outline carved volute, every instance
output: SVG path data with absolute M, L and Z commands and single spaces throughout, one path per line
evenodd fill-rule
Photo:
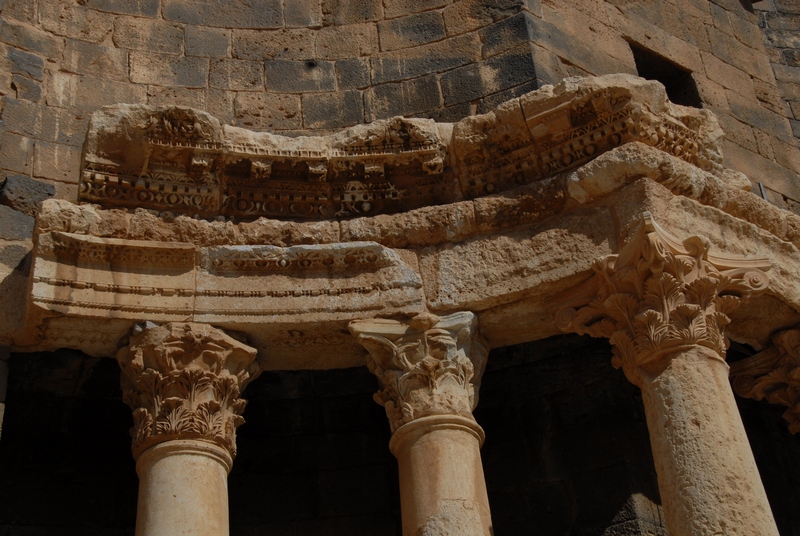
M 474 314 L 466 312 L 440 317 L 430 314 L 420 314 L 407 321 L 377 319 L 351 322 L 349 329 L 369 352 L 367 362 L 369 369 L 378 377 L 381 387 L 374 399 L 384 406 L 393 432 L 405 424 L 422 417 L 433 415 L 456 415 L 472 419 L 472 411 L 477 404 L 479 386 L 488 350 L 477 330 L 477 320 Z
M 787 422 L 792 433 L 800 433 L 800 328 L 780 332 L 772 337 L 773 345 L 749 358 L 731 364 L 731 377 L 734 390 L 738 395 L 757 400 L 765 400 L 771 403 L 788 407 L 783 415 Z
M 122 387 L 124 400 L 133 410 L 134 425 L 131 431 L 133 440 L 132 451 L 136 458 L 147 448 L 159 443 L 174 439 L 198 439 L 211 442 L 227 450 L 232 458 L 236 455 L 236 428 L 245 421 L 241 416 L 247 402 L 239 396 L 245 386 L 260 373 L 255 350 L 221 331 L 208 325 L 191 323 L 171 323 L 137 330 L 130 338 L 129 345 L 119 350 L 117 360 L 122 369 Z
M 559 298 L 555 303 L 557 325 L 563 330 L 611 339 L 614 354 L 613 365 L 622 368 L 630 381 L 640 386 L 644 375 L 659 372 L 664 357 L 692 346 L 705 347 L 724 360 L 727 344 L 723 331 L 731 319 L 727 316 L 746 299 L 767 289 L 769 281 L 764 271 L 770 267 L 766 259 L 753 260 L 718 257 L 710 254 L 711 246 L 705 238 L 694 236 L 681 242 L 658 226 L 645 212 L 643 222 L 636 237 L 626 245 L 620 254 L 607 257 L 595 263 L 593 276 L 569 294 Z

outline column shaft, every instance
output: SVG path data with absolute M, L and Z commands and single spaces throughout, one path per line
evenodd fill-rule
M 643 373 L 641 387 L 661 496 L 669 534 L 673 536 L 705 536 L 715 534 L 730 536 L 777 536 L 778 532 L 765 493 L 729 383 L 727 364 L 712 350 L 695 346 L 666 357 L 664 370 L 650 379 Z
M 398 459 L 403 531 L 403 536 L 489 536 L 493 532 L 480 452 L 485 434 L 472 415 L 488 350 L 477 329 L 477 319 L 473 313 L 465 312 L 441 317 L 430 314 L 420 314 L 407 321 L 377 319 L 351 322 L 349 329 L 368 350 L 367 365 L 379 379 L 381 387 L 374 400 L 384 405 L 393 433 L 389 448 Z
M 137 512 L 136 536 L 172 536 L 185 534 L 195 536 L 227 536 L 229 532 L 227 477 L 230 466 L 230 457 L 218 447 L 202 441 L 184 440 L 174 440 L 151 447 L 141 454 L 137 462 L 137 472 L 140 478 Z
M 491 534 L 491 518 L 480 453 L 484 433 L 477 424 L 463 417 L 434 416 L 421 418 L 396 430 L 389 447 L 398 459 L 403 531 L 403 536 L 486 536 Z

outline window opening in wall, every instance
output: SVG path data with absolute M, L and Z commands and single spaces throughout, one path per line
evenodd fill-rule
M 665 86 L 668 97 L 674 103 L 698 108 L 702 108 L 702 102 L 691 72 L 649 50 L 630 42 L 638 75 L 646 79 L 659 81 Z

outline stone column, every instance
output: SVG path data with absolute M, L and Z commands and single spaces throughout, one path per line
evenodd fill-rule
M 242 413 L 247 402 L 239 397 L 246 384 L 259 374 L 255 350 L 217 329 L 203 324 L 172 323 L 161 326 L 150 324 L 132 334 L 129 344 L 118 352 L 117 359 L 122 369 L 122 388 L 125 402 L 133 409 L 132 448 L 140 481 L 139 487 L 136 536 L 172 536 L 178 534 L 196 536 L 221 536 L 229 534 L 227 480 L 236 453 L 235 436 L 236 428 L 243 423 Z
M 646 212 L 639 234 L 620 253 L 597 262 L 594 276 L 568 295 L 559 299 L 556 319 L 561 329 L 611 339 L 614 365 L 622 368 L 627 378 L 641 388 L 668 533 L 674 536 L 724 535 L 729 536 L 778 536 L 776 527 L 728 380 L 729 369 L 724 359 L 727 344 L 723 328 L 731 321 L 727 315 L 747 298 L 766 289 L 769 281 L 763 271 L 770 265 L 763 259 L 751 260 L 716 257 L 710 254 L 708 240 L 693 236 L 682 243 L 657 226 Z
M 775 334 L 772 338 L 773 345 L 754 355 L 731 365 L 731 378 L 734 390 L 740 396 L 757 400 L 766 400 L 771 403 L 785 406 L 787 408 L 783 415 L 784 419 L 788 422 L 790 431 L 795 434 L 800 432 L 800 329 L 790 329 Z
M 492 534 L 491 517 L 479 450 L 484 440 L 484 433 L 471 414 L 477 403 L 479 384 L 487 356 L 487 348 L 478 334 L 475 314 L 465 312 L 442 317 L 422 313 L 406 321 L 377 319 L 351 322 L 349 329 L 369 352 L 367 362 L 370 370 L 378 377 L 381 387 L 374 399 L 385 407 L 393 434 L 389 449 L 398 458 L 403 536 L 484 536 Z

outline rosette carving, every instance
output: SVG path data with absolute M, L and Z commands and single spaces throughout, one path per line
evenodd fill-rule
M 370 371 L 378 377 L 381 389 L 374 396 L 375 401 L 384 406 L 393 432 L 405 424 L 422 417 L 432 415 L 458 415 L 472 419 L 472 412 L 477 404 L 479 386 L 488 350 L 477 330 L 477 319 L 473 313 L 465 312 L 441 317 L 430 314 L 420 314 L 405 322 L 379 319 L 352 322 L 348 328 L 368 351 L 367 362 Z
M 561 297 L 554 304 L 557 325 L 563 330 L 609 339 L 613 346 L 613 365 L 622 368 L 629 380 L 640 386 L 642 373 L 655 366 L 667 355 L 696 346 L 708 348 L 723 358 L 728 344 L 723 330 L 730 321 L 728 314 L 750 297 L 766 290 L 769 282 L 766 273 L 770 263 L 765 259 L 723 258 L 710 254 L 711 246 L 707 239 L 695 236 L 680 242 L 656 224 L 648 213 L 644 213 L 643 222 L 636 237 L 624 247 L 620 254 L 607 257 L 595 263 L 593 276 L 570 293 Z
M 792 433 L 800 433 L 800 329 L 793 329 L 778 333 L 772 337 L 773 345 L 755 355 L 731 364 L 731 378 L 734 391 L 740 396 L 757 400 L 765 400 L 771 403 L 786 406 L 783 416 L 789 424 L 789 428 Z
M 236 428 L 245 421 L 241 416 L 246 404 L 240 395 L 245 386 L 260 373 L 255 350 L 221 331 L 208 325 L 189 323 L 171 323 L 138 330 L 130 337 L 129 345 L 119 350 L 117 360 L 122 369 L 123 400 L 133 409 L 132 448 L 135 458 L 150 446 L 172 439 L 204 439 L 227 449 L 233 459 L 236 453 Z

